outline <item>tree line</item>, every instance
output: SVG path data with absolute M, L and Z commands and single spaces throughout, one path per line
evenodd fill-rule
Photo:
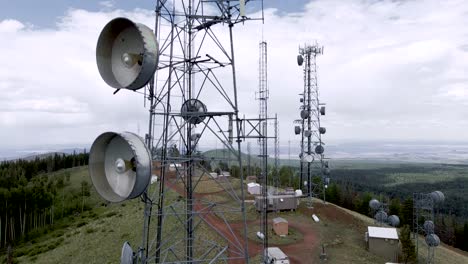
M 60 170 L 89 164 L 88 163 L 88 155 L 85 149 L 84 153 L 68 155 L 56 153 L 43 158 L 37 157 L 32 160 L 17 159 L 17 160 L 0 162 L 0 248 L 4 248 L 9 245 L 20 239 L 27 240 L 29 235 L 34 231 L 47 226 L 53 225 L 56 220 L 64 217 L 80 209 L 84 210 L 84 204 L 80 198 L 84 195 L 89 196 L 90 186 L 87 182 L 81 182 L 81 190 L 72 190 L 64 194 L 63 188 L 70 184 L 70 171 L 60 171 Z

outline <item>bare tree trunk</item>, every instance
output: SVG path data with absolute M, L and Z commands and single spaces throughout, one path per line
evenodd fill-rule
M 26 220 L 27 214 L 26 215 L 27 208 L 27 204 L 25 200 L 25 203 L 23 215 L 22 232 L 22 236 L 26 235 L 25 234 L 26 224 Z
M 12 242 L 14 239 L 14 219 L 12 216 L 10 219 L 10 238 Z
M 7 264 L 12 264 L 13 262 L 12 255 L 13 257 L 13 251 L 11 245 L 8 245 L 7 252 Z
M 24 231 L 23 233 L 22 220 L 22 211 L 20 206 L 19 208 L 19 212 L 20 226 L 20 234 L 23 235 Z
M 8 228 L 7 230 L 8 225 L 8 221 L 7 208 L 7 204 L 8 204 L 6 200 L 5 203 L 6 201 L 5 220 L 5 229 L 4 236 L 5 234 L 4 240 L 4 244 L 6 245 L 7 238 L 7 234 Z

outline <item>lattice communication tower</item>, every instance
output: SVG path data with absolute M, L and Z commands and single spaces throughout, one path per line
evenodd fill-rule
M 144 204 L 143 236 L 141 245 L 135 252 L 128 243 L 123 243 L 121 263 L 249 263 L 245 211 L 241 151 L 241 142 L 243 138 L 243 122 L 239 117 L 233 35 L 233 26 L 257 18 L 247 18 L 244 6 L 256 1 L 234 0 L 188 0 L 177 1 L 157 0 L 155 7 L 155 31 L 125 18 L 117 18 L 107 24 L 100 35 L 96 53 L 99 71 L 106 83 L 117 89 L 115 93 L 122 89 L 135 91 L 144 88 L 144 94 L 149 102 L 149 130 L 144 142 L 138 135 L 129 132 L 119 133 L 107 132 L 97 138 L 90 151 L 90 172 L 93 183 L 100 195 L 108 201 L 117 202 L 140 197 Z M 203 155 L 200 150 L 214 146 L 213 140 L 224 146 L 223 157 Z M 228 166 L 240 168 L 234 180 L 226 170 Z M 149 184 L 153 174 L 158 179 L 157 183 Z
M 329 177 L 330 171 L 328 162 L 325 157 L 324 152 L 324 143 L 321 136 L 326 133 L 326 128 L 321 126 L 321 116 L 325 116 L 325 104 L 321 103 L 319 99 L 319 90 L 317 78 L 317 69 L 316 56 L 323 54 L 323 47 L 316 44 L 313 45 L 305 45 L 299 48 L 299 54 L 297 58 L 298 65 L 303 67 L 304 79 L 304 87 L 303 91 L 300 95 L 300 119 L 295 120 L 295 134 L 301 136 L 301 141 L 300 145 L 301 151 L 299 155 L 300 159 L 300 187 L 307 197 L 315 197 L 320 195 L 321 190 L 325 201 L 325 190 L 329 183 Z M 321 177 L 321 183 L 313 182 L 314 175 Z
M 419 234 L 423 234 L 425 237 L 425 243 L 428 249 L 427 254 L 426 263 L 430 264 L 434 263 L 435 248 L 440 245 L 440 239 L 435 233 L 435 210 L 437 206 L 444 202 L 445 198 L 444 194 L 440 191 L 436 191 L 429 193 L 413 193 L 413 237 L 415 241 L 416 255 L 419 261 Z

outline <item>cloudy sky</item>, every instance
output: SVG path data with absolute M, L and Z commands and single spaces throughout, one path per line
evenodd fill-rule
M 322 102 L 327 103 L 327 113 L 322 122 L 327 128 L 325 143 L 368 140 L 389 141 L 468 141 L 468 2 L 461 0 L 378 1 L 374 0 L 347 1 L 331 0 L 266 1 L 265 23 L 251 22 L 236 26 L 236 55 L 240 93 L 240 111 L 248 116 L 256 115 L 258 106 L 253 96 L 257 86 L 258 43 L 263 35 L 269 46 L 269 65 L 270 113 L 278 113 L 281 127 L 280 136 L 283 142 L 299 140 L 294 134 L 292 121 L 298 117 L 299 96 L 302 88 L 302 72 L 295 62 L 299 44 L 317 42 L 325 47 L 324 54 L 318 57 L 319 84 Z M 98 134 L 105 131 L 147 131 L 147 109 L 140 94 L 127 91 L 112 95 L 113 90 L 101 80 L 95 62 L 95 46 L 100 30 L 112 17 L 125 16 L 150 26 L 154 24 L 153 1 L 58 1 L 0 0 L 0 48 L 2 60 L 0 64 L 0 148 L 46 144 L 90 144 Z

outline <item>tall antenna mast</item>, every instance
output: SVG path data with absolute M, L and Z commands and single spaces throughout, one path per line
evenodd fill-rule
M 311 198 L 319 196 L 320 188 L 323 186 L 322 190 L 325 195 L 325 188 L 329 183 L 329 173 L 328 162 L 325 160 L 323 143 L 321 135 L 325 133 L 326 129 L 322 127 L 320 117 L 325 114 L 325 105 L 319 101 L 319 91 L 317 77 L 317 68 L 316 59 L 317 55 L 323 54 L 323 48 L 317 44 L 311 45 L 305 45 L 299 48 L 299 54 L 297 60 L 299 66 L 303 66 L 304 78 L 304 86 L 303 93 L 300 94 L 300 113 L 301 119 L 295 120 L 295 123 L 301 125 L 295 127 L 295 134 L 301 134 L 300 173 L 300 188 L 305 191 L 306 195 Z M 322 184 L 314 183 L 313 178 L 314 174 L 321 177 Z
M 266 263 L 268 258 L 268 194 L 268 145 L 267 143 L 268 139 L 273 138 L 268 136 L 268 121 L 273 120 L 273 118 L 268 118 L 268 96 L 269 96 L 267 80 L 267 43 L 263 41 L 259 43 L 259 83 L 258 92 L 256 92 L 256 99 L 259 100 L 259 114 L 258 118 L 246 119 L 241 119 L 241 138 L 246 139 L 257 139 L 259 144 L 259 154 L 261 171 L 259 177 L 261 188 L 260 212 L 261 214 L 260 228 L 263 235 L 263 242 L 262 261 Z
M 274 138 L 275 142 L 274 148 L 275 154 L 274 159 L 275 157 L 274 164 L 274 172 L 273 177 L 274 185 L 277 189 L 278 188 L 280 184 L 279 179 L 279 155 L 280 151 L 279 140 L 279 123 L 277 114 L 275 114 L 274 125 L 275 130 L 275 134 Z
M 260 153 L 259 156 L 261 160 L 261 173 L 260 177 L 263 201 L 263 209 L 261 212 L 261 230 L 264 235 L 263 242 L 263 259 L 265 262 L 267 258 L 268 238 L 268 210 L 267 206 L 268 184 L 268 141 L 267 137 L 268 133 L 267 131 L 268 123 L 267 121 L 268 117 L 268 100 L 267 71 L 267 43 L 263 40 L 259 45 L 259 88 L 257 98 L 259 101 L 259 115 L 260 133 L 264 136 L 259 138 Z
M 252 175 L 251 166 L 251 143 L 249 142 L 247 142 L 247 167 L 248 165 L 247 170 L 247 175 L 250 176 Z

